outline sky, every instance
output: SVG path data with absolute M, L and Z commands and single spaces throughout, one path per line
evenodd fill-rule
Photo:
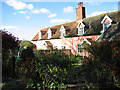
M 2 26 L 0 26 L 0 29 L 7 29 L 5 30 L 11 33 L 16 37 L 17 37 L 21 40 L 32 40 L 37 33 L 40 29 L 45 28 L 52 26 L 61 24 L 73 21 L 77 20 L 76 19 L 76 10 L 78 3 L 78 2 L 41 2 L 26 2 L 23 0 L 6 0 L 1 4 L 1 14 L 2 18 L 1 23 L 2 21 Z M 104 13 L 115 11 L 119 10 L 118 9 L 118 2 L 83 2 L 83 6 L 85 7 L 86 11 L 86 17 L 89 17 L 97 15 Z

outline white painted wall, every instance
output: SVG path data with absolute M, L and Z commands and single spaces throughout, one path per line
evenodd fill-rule
M 41 41 L 33 41 L 31 42 L 37 46 L 37 49 L 46 49 L 48 48 L 44 45 L 45 43 L 45 41 L 43 40 L 39 40 Z
M 53 49 L 56 45 L 57 47 L 57 49 L 62 49 L 62 46 L 65 46 L 65 49 L 69 49 L 69 47 L 62 42 L 62 39 L 53 39 L 49 40 L 43 40 L 37 41 L 33 41 L 31 42 L 37 46 L 37 49 L 42 49 L 46 50 L 47 48 L 45 44 L 45 41 L 50 41 L 53 46 Z
M 64 45 L 64 44 L 61 39 L 53 39 L 49 41 L 52 43 L 54 49 L 55 46 L 57 46 L 57 49 L 62 49 L 62 46 L 65 46 L 66 48 L 67 49 L 66 45 Z

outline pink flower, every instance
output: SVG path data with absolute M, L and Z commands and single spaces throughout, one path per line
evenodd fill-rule
M 117 73 L 114 71 L 112 71 L 112 74 L 115 75 Z

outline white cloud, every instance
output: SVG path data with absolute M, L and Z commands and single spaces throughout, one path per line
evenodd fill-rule
M 25 14 L 29 11 L 19 11 L 20 14 Z
M 91 15 L 87 15 L 87 17 L 95 16 L 98 15 L 103 14 L 108 12 L 105 11 L 95 11 L 97 12 L 93 12 Z
M 2 29 L 4 29 L 8 30 L 9 28 L 9 30 L 14 29 L 14 30 L 18 28 L 16 26 L 8 25 L 4 25 L 0 27 L 0 29 L 4 30 Z
M 19 10 L 28 9 L 30 10 L 34 8 L 32 4 L 28 4 L 28 5 L 25 3 L 19 1 L 13 0 L 9 0 L 5 2 L 10 6 L 14 7 L 15 10 Z
M 26 16 L 26 19 L 30 19 L 30 16 Z
M 40 8 L 42 9 L 36 9 L 32 10 L 32 13 L 37 14 L 42 13 L 51 14 L 50 10 L 45 8 Z
M 69 22 L 71 20 L 69 19 L 51 19 L 50 22 L 53 23 L 62 23 Z
M 37 9 L 33 10 L 32 9 L 32 13 L 37 14 L 41 12 Z
M 48 17 L 50 18 L 58 16 L 55 14 L 50 14 Z
M 28 4 L 27 7 L 30 11 L 31 10 L 35 7 L 31 4 Z
M 74 12 L 74 8 L 72 6 L 68 6 L 66 9 L 65 6 L 63 10 L 64 12 L 65 13 L 69 13 Z
M 41 8 L 40 11 L 41 13 L 45 13 L 50 14 L 51 13 L 49 9 L 43 8 Z
M 14 0 L 9 0 L 6 2 L 9 6 L 13 6 L 15 8 L 13 9 L 19 10 L 23 9 L 27 6 L 26 3 L 24 3 Z

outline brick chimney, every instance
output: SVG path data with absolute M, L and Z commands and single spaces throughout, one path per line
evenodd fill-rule
M 83 2 L 79 2 L 78 4 L 78 8 L 76 8 L 76 18 L 77 20 L 81 20 L 81 19 L 85 18 L 85 7 L 83 7 Z

